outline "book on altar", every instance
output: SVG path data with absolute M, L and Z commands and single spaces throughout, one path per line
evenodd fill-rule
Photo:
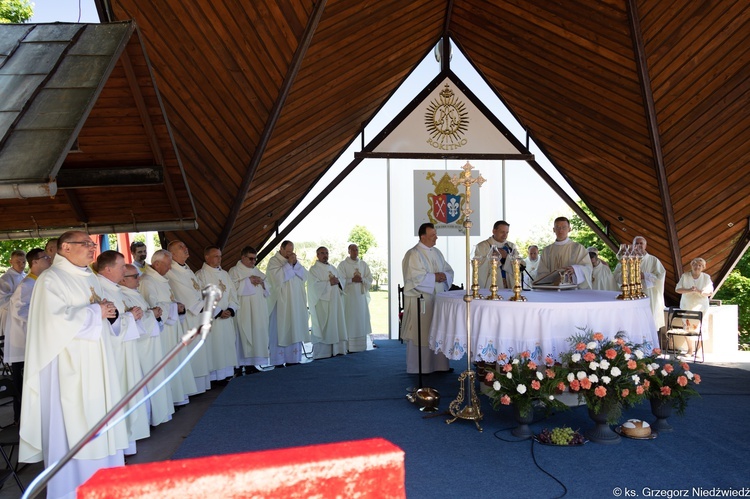
M 558 269 L 542 276 L 532 282 L 532 288 L 537 289 L 551 289 L 555 290 L 570 289 L 575 289 L 578 285 L 571 282 L 571 276 L 566 276 L 563 269 Z

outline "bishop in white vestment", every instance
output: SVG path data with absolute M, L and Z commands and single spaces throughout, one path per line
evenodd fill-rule
M 434 247 L 437 240 L 437 234 L 433 224 L 425 223 L 420 226 L 419 231 L 420 242 L 406 253 L 402 262 L 402 268 L 404 279 L 404 314 L 402 320 L 402 337 L 407 343 L 407 373 L 419 373 L 420 340 L 421 345 L 422 373 L 445 372 L 450 370 L 448 360 L 443 353 L 434 353 L 429 347 L 429 332 L 433 313 L 435 296 L 437 293 L 449 290 L 453 280 L 454 272 L 439 250 Z M 424 299 L 422 310 L 419 309 L 418 300 L 420 294 Z M 421 335 L 417 326 L 421 325 Z
M 59 236 L 57 256 L 52 266 L 40 275 L 32 293 L 29 314 L 23 397 L 21 410 L 19 460 L 23 462 L 36 462 L 43 459 L 47 467 L 57 461 L 91 429 L 123 396 L 117 379 L 117 370 L 112 349 L 110 319 L 114 319 L 117 312 L 114 304 L 103 299 L 99 282 L 88 266 L 94 259 L 95 245 L 84 232 L 72 231 Z M 128 446 L 126 427 L 121 423 L 86 445 L 47 485 L 47 497 L 75 497 L 77 487 L 100 468 L 124 465 L 123 450 Z
M 316 252 L 318 259 L 309 271 L 307 283 L 309 303 L 312 319 L 312 330 L 313 352 L 315 359 L 327 358 L 338 355 L 343 355 L 347 353 L 347 333 L 343 307 L 343 288 L 336 268 L 328 262 L 329 253 L 327 248 L 319 247 Z
M 365 351 L 368 347 L 368 341 L 372 332 L 369 306 L 370 300 L 370 287 L 372 286 L 373 278 L 367 263 L 358 257 L 358 247 L 355 243 L 348 246 L 349 257 L 338 264 L 338 273 L 344 285 L 344 310 L 348 340 L 348 352 L 358 352 Z
M 236 319 L 238 335 L 237 350 L 239 363 L 243 366 L 261 366 L 269 364 L 269 317 L 268 300 L 270 284 L 266 282 L 266 275 L 255 266 L 257 253 L 254 247 L 248 246 L 242 249 L 240 261 L 229 271 L 229 275 L 235 287 L 239 302 L 239 308 Z

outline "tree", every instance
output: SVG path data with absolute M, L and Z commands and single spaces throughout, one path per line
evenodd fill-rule
M 23 23 L 29 20 L 33 15 L 33 5 L 27 0 L 0 0 L 0 23 Z
M 570 216 L 571 231 L 570 238 L 587 248 L 593 246 L 599 249 L 599 257 L 613 268 L 617 265 L 617 258 L 615 254 L 587 224 L 577 215 Z M 597 221 L 593 213 L 582 201 L 578 201 L 578 204 L 589 217 L 596 222 L 600 229 L 604 230 L 602 224 Z
M 44 249 L 48 239 L 43 239 L 38 238 L 34 239 L 26 239 L 2 241 L 0 243 L 0 268 L 5 269 L 9 266 L 11 253 L 16 250 L 21 250 L 27 252 L 35 248 L 39 248 Z
M 364 226 L 356 225 L 352 229 L 349 234 L 349 241 L 350 241 L 358 246 L 360 257 L 363 257 L 371 247 L 377 246 L 376 240 L 373 234 Z

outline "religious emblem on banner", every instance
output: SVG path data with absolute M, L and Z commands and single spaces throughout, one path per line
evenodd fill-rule
M 462 218 L 461 207 L 463 195 L 459 194 L 457 187 L 452 184 L 448 173 L 444 173 L 439 182 L 435 182 L 435 172 L 429 172 L 425 177 L 432 182 L 435 187 L 435 192 L 427 194 L 427 200 L 429 207 L 427 214 L 432 224 L 446 224 L 460 223 Z
M 432 100 L 428 106 L 425 115 L 425 125 L 430 136 L 427 141 L 433 148 L 443 151 L 449 151 L 458 149 L 467 144 L 467 138 L 463 135 L 467 133 L 469 123 L 468 112 L 465 105 L 455 94 L 447 82 L 437 98 Z

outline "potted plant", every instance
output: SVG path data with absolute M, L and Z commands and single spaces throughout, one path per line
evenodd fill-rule
M 652 412 L 657 419 L 651 426 L 656 431 L 664 432 L 673 430 L 667 421 L 673 408 L 678 415 L 683 415 L 686 409 L 688 400 L 694 396 L 700 396 L 693 386 L 700 384 L 701 376 L 692 372 L 689 365 L 685 362 L 660 360 L 652 357 L 647 365 L 649 370 L 647 377 L 648 389 L 647 393 L 650 400 Z M 657 348 L 652 352 L 655 357 L 661 353 Z
M 486 368 L 484 381 L 491 389 L 485 391 L 492 403 L 494 408 L 498 409 L 504 405 L 513 405 L 515 416 L 519 426 L 511 432 L 515 436 L 525 438 L 531 438 L 533 434 L 527 425 L 533 421 L 534 405 L 540 405 L 549 409 L 556 408 L 568 408 L 554 397 L 557 391 L 558 379 L 558 373 L 554 366 L 554 360 L 549 356 L 543 365 L 539 365 L 531 359 L 530 351 L 524 351 L 516 357 L 501 353 L 495 366 Z
M 601 443 L 617 443 L 621 439 L 608 425 L 618 423 L 624 408 L 630 407 L 648 396 L 644 384 L 646 380 L 648 359 L 640 346 L 629 342 L 624 333 L 618 332 L 613 340 L 598 332 L 585 331 L 580 334 L 574 335 L 568 340 L 572 346 L 571 351 L 562 354 L 562 366 L 567 372 L 565 376 L 565 387 L 572 393 L 576 393 L 581 401 L 585 401 L 589 411 L 589 415 L 596 423 L 595 427 L 584 433 L 589 440 Z

